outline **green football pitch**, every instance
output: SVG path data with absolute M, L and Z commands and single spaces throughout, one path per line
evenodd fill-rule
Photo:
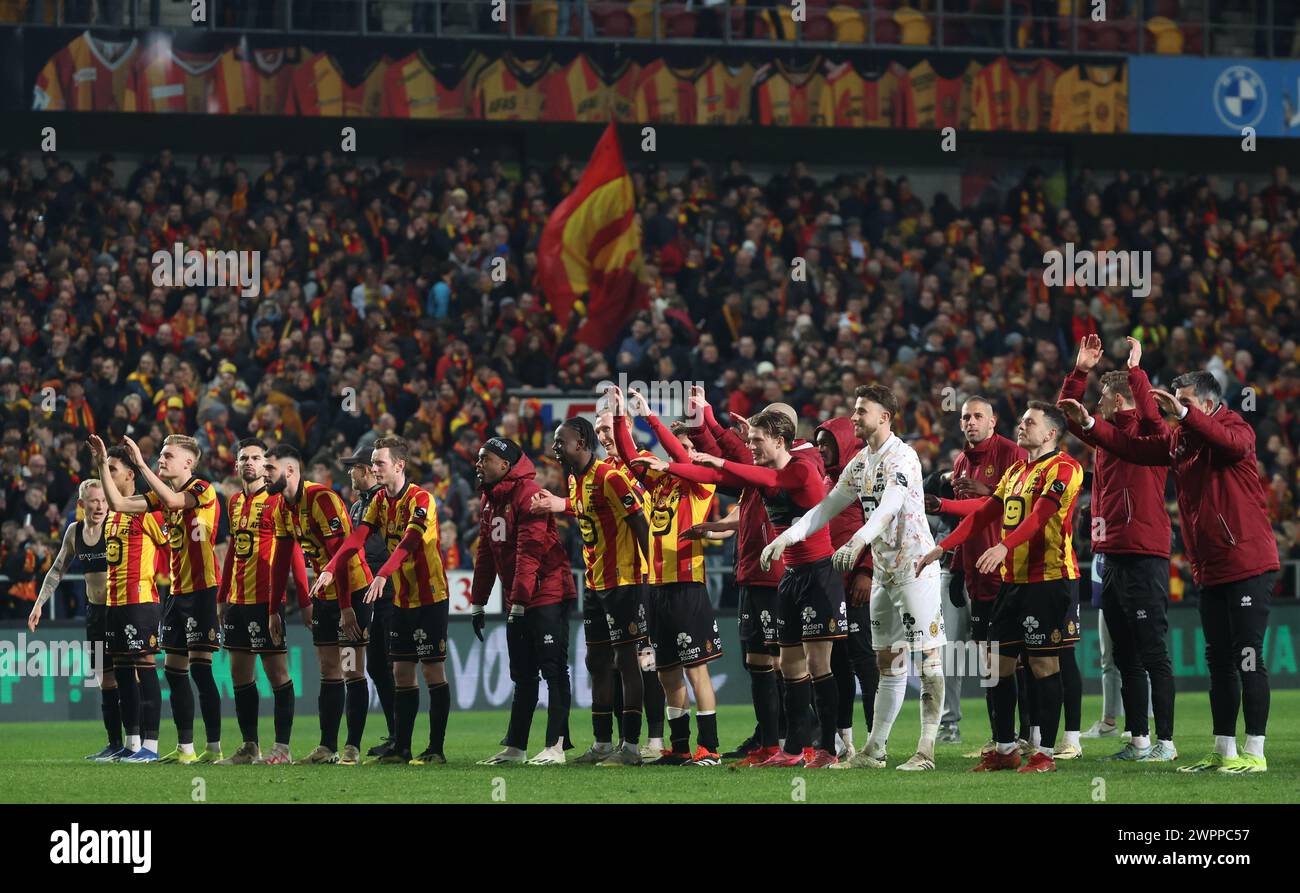
M 91 764 L 82 757 L 102 747 L 102 726 L 94 722 L 0 723 L 0 803 L 36 803 L 189 802 L 236 803 L 342 802 L 359 803 L 631 803 L 870 803 L 874 802 L 989 803 L 1039 802 L 1184 803 L 1300 803 L 1300 691 L 1274 691 L 1267 747 L 1269 772 L 1251 776 L 1177 773 L 1175 767 L 1202 757 L 1211 747 L 1208 699 L 1204 692 L 1180 694 L 1177 704 L 1177 764 L 1121 764 L 1100 762 L 1097 758 L 1120 748 L 1117 739 L 1085 740 L 1082 759 L 1060 763 L 1058 773 L 1028 776 L 1005 772 L 988 775 L 967 773 L 974 761 L 960 757 L 988 737 L 982 700 L 964 700 L 963 745 L 940 745 L 934 773 L 909 774 L 892 768 L 911 755 L 919 729 L 916 699 L 909 698 L 891 737 L 889 769 L 844 772 L 678 767 L 609 768 L 571 765 L 483 767 L 473 763 L 496 752 L 508 718 L 503 711 L 453 713 L 448 731 L 447 766 L 184 766 Z M 752 730 L 752 709 L 733 706 L 720 709 L 719 724 L 724 747 L 733 746 Z M 294 731 L 293 752 L 302 757 L 315 743 L 315 716 L 298 716 Z M 575 709 L 572 722 L 579 754 L 590 742 L 589 713 Z M 365 745 L 373 745 L 384 729 L 381 716 L 371 713 Z M 237 746 L 235 721 L 227 715 L 224 726 L 227 755 Z M 1099 710 L 1099 697 L 1085 698 L 1084 725 L 1090 725 Z M 545 714 L 536 714 L 530 751 L 539 749 Z M 175 740 L 164 719 L 162 749 L 171 750 Z M 263 716 L 262 741 L 271 741 L 270 718 Z M 416 749 L 423 748 L 424 713 L 416 734 Z M 866 739 L 859 710 L 856 744 Z

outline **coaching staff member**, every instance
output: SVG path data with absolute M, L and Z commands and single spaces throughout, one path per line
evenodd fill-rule
M 1280 562 L 1257 469 L 1254 432 L 1242 418 L 1222 403 L 1220 385 L 1210 372 L 1185 373 L 1172 381 L 1175 394 L 1157 390 L 1152 393 L 1160 409 L 1180 422 L 1169 435 L 1128 436 L 1104 420 L 1091 418 L 1076 400 L 1063 401 L 1064 408 L 1092 442 L 1133 463 L 1172 467 L 1177 485 L 1182 531 L 1194 578 L 1200 588 L 1200 610 L 1211 677 L 1210 698 L 1215 738 L 1215 752 L 1180 771 L 1203 772 L 1212 770 L 1232 774 L 1267 771 L 1263 748 L 1271 692 L 1262 653 L 1272 592 Z M 1247 736 L 1244 754 L 1237 755 L 1235 732 L 1239 704 L 1243 709 Z

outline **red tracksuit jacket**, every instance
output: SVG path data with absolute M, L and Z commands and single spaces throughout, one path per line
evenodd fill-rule
M 1132 463 L 1105 449 L 1096 449 L 1094 456 L 1092 491 L 1092 547 L 1095 552 L 1107 554 L 1138 554 L 1169 558 L 1171 545 L 1171 522 L 1163 506 L 1167 468 Z M 1132 369 L 1128 376 L 1136 410 L 1117 412 L 1110 422 L 1127 436 L 1168 436 L 1169 429 L 1160 414 L 1152 396 L 1149 380 L 1141 369 Z M 1082 401 L 1086 390 L 1087 374 L 1072 369 L 1063 384 L 1059 398 Z M 1090 442 L 1081 428 L 1070 421 L 1070 431 L 1083 442 Z
M 576 598 L 576 589 L 567 556 L 560 541 L 555 521 L 550 514 L 536 515 L 529 514 L 529 503 L 542 488 L 535 481 L 536 469 L 526 454 L 510 470 L 505 477 L 482 493 L 480 528 L 471 594 L 472 604 L 486 605 L 497 575 L 501 578 L 506 609 L 517 602 L 529 607 L 545 606 Z
M 1257 469 L 1254 430 L 1237 414 L 1222 404 L 1209 416 L 1192 406 L 1172 434 L 1128 437 L 1106 421 L 1096 418 L 1093 427 L 1083 433 L 1086 440 L 1137 464 L 1172 467 L 1177 485 L 1182 534 L 1195 582 L 1206 587 L 1244 580 L 1280 568 L 1276 539 L 1267 514 L 1265 497 Z

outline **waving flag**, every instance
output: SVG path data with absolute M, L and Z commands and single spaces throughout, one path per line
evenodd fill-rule
M 635 199 L 632 183 L 625 166 L 614 125 L 610 124 L 600 139 L 575 189 L 559 203 L 543 230 L 538 249 L 538 284 L 561 326 L 568 327 L 575 312 L 582 313 L 579 301 L 585 302 L 586 313 L 575 333 L 575 338 L 599 350 L 608 346 L 635 312 L 648 306 L 648 291 L 642 279 L 641 228 L 635 217 Z

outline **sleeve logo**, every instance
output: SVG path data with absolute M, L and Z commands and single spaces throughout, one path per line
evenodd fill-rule
M 335 517 L 329 520 L 329 528 L 333 531 L 341 531 L 342 527 L 341 518 Z
M 636 505 L 636 497 L 630 493 L 622 496 L 622 503 L 626 508 L 631 509 Z
M 1049 490 L 1059 496 L 1065 492 L 1066 486 L 1064 482 L 1060 480 L 1055 480 L 1050 486 Z
M 427 510 L 422 507 L 416 507 L 413 511 L 413 516 L 416 520 L 423 521 L 427 518 Z
M 894 477 L 897 484 L 905 488 L 909 486 L 907 476 L 902 472 L 895 472 Z

